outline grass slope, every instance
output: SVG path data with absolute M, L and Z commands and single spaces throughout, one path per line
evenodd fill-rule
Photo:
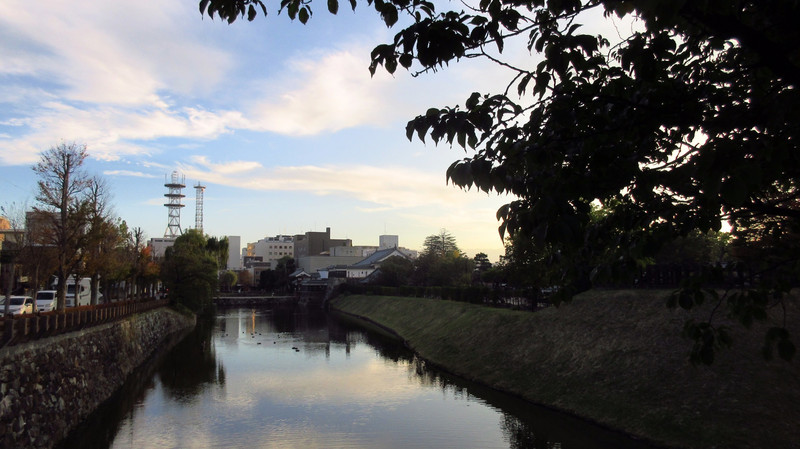
M 462 303 L 416 298 L 357 296 L 338 297 L 332 304 L 333 309 L 366 318 L 395 331 L 418 355 L 458 375 L 522 397 L 536 403 L 554 407 L 663 445 L 688 448 L 800 448 L 800 362 L 766 361 L 760 356 L 765 327 L 754 326 L 750 332 L 733 323 L 734 348 L 721 351 L 712 367 L 693 367 L 686 357 L 691 344 L 679 334 L 690 313 L 665 308 L 666 291 L 592 291 L 576 297 L 571 303 L 534 313 L 488 308 Z M 789 311 L 789 329 L 796 341 L 800 340 L 800 315 L 795 299 Z M 710 309 L 694 311 L 697 319 L 706 319 Z

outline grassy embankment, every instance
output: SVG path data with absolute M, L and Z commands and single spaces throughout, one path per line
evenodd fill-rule
M 679 335 L 684 323 L 690 314 L 682 310 L 670 310 L 665 307 L 666 291 L 591 291 L 579 296 L 568 304 L 534 313 L 486 308 L 463 303 L 415 298 L 351 296 L 334 299 L 332 308 L 366 318 L 393 330 L 420 356 L 457 375 L 517 395 L 536 403 L 554 407 L 665 446 L 689 448 L 800 447 L 800 357 L 789 363 L 779 360 L 767 362 L 760 355 L 765 329 L 756 325 L 750 332 L 733 323 L 734 347 L 719 353 L 713 367 L 693 367 L 686 358 L 691 343 Z M 795 341 L 800 341 L 800 314 L 795 300 L 789 311 L 789 327 Z M 706 319 L 710 309 L 695 311 L 696 319 Z

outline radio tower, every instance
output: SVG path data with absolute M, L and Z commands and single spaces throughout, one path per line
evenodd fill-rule
M 181 175 L 176 171 L 172 171 L 171 180 L 167 183 L 165 174 L 165 185 L 168 189 L 168 193 L 163 196 L 168 197 L 168 203 L 164 205 L 168 208 L 168 226 L 165 232 L 164 238 L 175 238 L 182 234 L 180 223 L 180 209 L 185 206 L 181 204 L 181 200 L 185 195 L 182 194 L 182 190 L 185 186 L 185 176 Z
M 195 228 L 199 231 L 202 236 L 203 232 L 203 197 L 204 191 L 206 187 L 202 185 L 199 181 L 195 186 L 196 192 L 196 207 L 195 224 Z

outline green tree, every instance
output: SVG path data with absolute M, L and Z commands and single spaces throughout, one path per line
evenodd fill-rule
M 219 280 L 220 290 L 227 292 L 230 292 L 232 287 L 236 285 L 238 278 L 237 273 L 231 270 L 227 270 L 219 273 Z
M 229 251 L 229 241 L 227 237 L 218 238 L 216 237 L 209 237 L 207 243 L 207 248 L 211 254 L 215 256 L 218 265 L 220 269 L 225 269 L 227 266 Z
M 492 264 L 489 260 L 488 255 L 482 252 L 476 254 L 473 260 L 476 270 L 483 272 L 487 271 L 492 268 Z
M 731 234 L 711 230 L 705 233 L 695 230 L 688 234 L 665 244 L 655 256 L 654 262 L 659 264 L 678 263 L 689 263 L 712 266 L 730 261 L 728 246 Z
M 250 289 L 253 285 L 253 275 L 249 270 L 245 269 L 236 272 L 238 278 L 237 283 L 246 289 Z
M 423 245 L 422 255 L 432 255 L 438 257 L 446 257 L 450 255 L 459 256 L 461 252 L 456 243 L 456 239 L 445 229 L 441 229 L 438 234 L 431 235 L 425 238 Z
M 414 261 L 414 272 L 412 276 L 412 282 L 417 285 L 428 286 L 447 286 L 470 285 L 472 278 L 472 273 L 474 269 L 474 263 L 462 254 L 457 245 L 456 240 L 446 229 L 441 229 L 439 233 L 426 237 L 423 245 L 423 249 L 419 257 Z
M 208 249 L 207 240 L 198 230 L 189 230 L 177 238 L 173 246 L 167 249 L 161 267 L 161 278 L 169 292 L 170 301 L 183 305 L 193 311 L 198 312 L 211 306 L 213 297 L 217 290 L 218 282 L 218 263 L 217 253 Z
M 508 78 L 493 92 L 474 92 L 461 106 L 433 108 L 407 123 L 406 136 L 458 145 L 473 154 L 450 165 L 446 177 L 457 186 L 509 194 L 517 198 L 499 210 L 500 234 L 529 239 L 538 252 L 556 254 L 564 261 L 562 279 L 579 289 L 588 287 L 583 267 L 588 267 L 588 278 L 625 275 L 658 253 L 661 244 L 695 232 L 719 231 L 724 219 L 740 226 L 750 216 L 772 217 L 785 226 L 796 227 L 800 214 L 791 204 L 800 196 L 800 158 L 796 157 L 800 132 L 800 58 L 795 47 L 800 35 L 798 2 L 741 0 L 694 2 L 663 0 L 485 0 L 448 4 L 453 10 L 437 11 L 435 3 L 425 0 L 367 0 L 387 26 L 403 25 L 392 41 L 375 47 L 370 56 L 373 74 L 380 65 L 392 74 L 400 67 L 418 72 L 435 71 L 463 58 L 486 58 L 509 70 Z M 200 12 L 231 22 L 268 13 L 261 0 L 200 0 Z M 707 363 L 713 359 L 713 350 L 725 341 L 709 319 L 696 334 Z M 699 299 L 679 303 L 690 309 L 707 298 L 721 303 L 735 297 L 704 291 L 702 279 L 675 294 Z M 305 24 L 311 16 L 311 0 L 282 0 L 279 10 Z M 740 293 L 759 296 L 759 305 L 772 296 L 782 300 L 788 290 L 785 284 Z M 585 21 L 602 15 L 613 30 L 607 35 L 586 33 Z M 512 46 L 537 55 L 516 65 L 502 56 Z M 765 313 L 764 307 L 730 309 L 744 323 Z M 781 336 L 781 356 L 788 359 L 794 352 L 791 342 Z M 601 220 L 592 221 L 592 203 L 600 203 L 605 211 Z M 611 21 L 634 18 L 634 26 L 618 27 Z M 337 14 L 339 1 L 328 0 L 326 9 Z M 772 332 L 787 336 L 785 327 Z
M 102 251 L 108 252 L 108 257 L 104 257 L 106 263 L 101 266 L 100 273 L 100 277 L 106 299 L 119 298 L 124 295 L 119 292 L 121 285 L 130 284 L 130 276 L 134 269 L 133 265 L 135 258 L 132 254 L 132 232 L 124 220 L 118 220 L 106 236 L 106 240 L 102 246 Z
M 290 288 L 289 277 L 296 269 L 296 264 L 294 259 L 289 256 L 284 256 L 276 262 L 275 268 L 270 270 L 265 270 L 261 272 L 259 280 L 259 288 L 269 292 L 285 292 Z
M 392 287 L 407 285 L 414 270 L 414 263 L 410 260 L 404 257 L 396 256 L 391 257 L 382 261 L 378 269 L 379 271 L 376 282 L 378 285 Z

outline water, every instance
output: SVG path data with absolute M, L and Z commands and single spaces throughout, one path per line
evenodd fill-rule
M 201 323 L 193 333 L 137 371 L 119 393 L 72 434 L 61 447 L 104 448 L 548 448 L 647 448 L 636 441 L 431 369 L 399 345 L 345 324 L 321 312 L 286 308 L 282 309 L 220 309 L 213 322 Z

